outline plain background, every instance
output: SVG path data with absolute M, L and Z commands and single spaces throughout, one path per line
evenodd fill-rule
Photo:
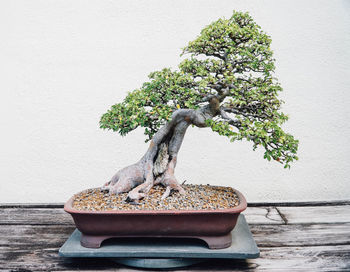
M 196 37 L 204 26 L 221 17 L 230 17 L 232 10 L 248 11 L 256 21 L 272 38 L 276 61 L 276 75 L 285 90 L 281 96 L 285 103 L 282 110 L 291 117 L 284 128 L 300 140 L 299 161 L 293 164 L 291 170 L 286 170 L 277 163 L 264 160 L 262 150 L 253 151 L 250 143 L 242 142 L 230 143 L 227 138 L 214 134 L 208 129 L 189 128 L 180 152 L 176 174 L 180 181 L 231 186 L 243 192 L 249 202 L 341 200 L 350 199 L 348 160 L 349 156 L 350 116 L 350 1 L 307 1 L 299 0 L 285 1 L 165 0 L 154 1 L 83 0 L 79 1 L 61 0 L 0 0 L 0 123 L 1 127 L 0 142 L 0 202 L 62 202 L 78 191 L 102 185 L 119 169 L 138 160 L 147 149 L 142 130 L 137 130 L 123 138 L 117 134 L 99 129 L 99 118 L 113 104 L 121 101 L 127 93 L 141 86 L 150 72 L 167 67 L 176 68 L 180 60 L 181 48 Z

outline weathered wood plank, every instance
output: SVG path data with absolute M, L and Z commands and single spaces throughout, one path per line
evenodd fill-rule
M 0 246 L 4 246 L 18 248 L 26 248 L 39 249 L 43 247 L 60 247 L 66 240 L 76 228 L 72 225 L 37 225 L 39 226 L 31 225 L 0 225 Z M 2 256 L 0 251 L 0 253 L 0 259 Z
M 325 245 L 329 246 L 334 245 L 350 245 L 350 223 L 344 223 L 342 224 L 319 224 L 297 225 L 250 225 L 251 231 L 255 240 L 259 246 L 267 247 L 304 246 L 320 246 Z
M 261 259 L 246 261 L 228 261 L 212 262 L 192 267 L 191 270 L 200 271 L 277 271 L 281 270 L 288 271 L 345 271 L 350 268 L 350 244 L 349 240 L 350 224 L 289 225 L 272 225 L 253 225 L 251 229 L 261 251 Z M 124 267 L 119 266 L 108 260 L 92 259 L 85 260 L 67 259 L 59 257 L 57 253 L 59 248 L 73 231 L 74 227 L 69 225 L 43 225 L 39 226 L 23 225 L 1 225 L 0 230 L 0 268 L 7 270 L 27 269 L 33 271 L 50 271 L 55 270 L 59 271 L 76 270 L 113 270 L 119 267 L 118 271 Z M 340 242 L 344 245 L 334 245 Z
M 314 206 L 333 206 L 346 205 L 350 205 L 350 200 L 337 200 L 335 201 L 308 201 L 288 202 L 250 202 L 248 203 L 248 207 L 263 207 L 270 206 L 277 207 L 281 206 L 286 207 L 293 207 Z
M 278 212 L 274 207 L 249 207 L 242 213 L 244 214 L 247 221 L 249 225 L 256 224 L 283 224 L 284 222 L 282 218 Z
M 72 216 L 65 212 L 64 212 L 63 208 L 28 208 L 24 209 L 20 208 L 2 208 L 0 211 L 0 225 L 6 224 L 17 225 L 53 225 L 60 224 L 69 225 L 73 224 Z M 274 207 L 248 207 L 244 214 L 249 224 L 283 224 L 284 222 L 281 217 L 277 211 Z
M 350 245 L 350 224 L 325 224 L 303 225 L 252 225 L 251 229 L 253 236 L 259 247 L 272 247 L 315 246 Z M 74 230 L 74 226 L 62 225 L 43 225 L 39 226 L 21 225 L 16 226 L 6 225 L 0 226 L 0 246 L 9 246 L 21 249 L 31 248 L 32 250 L 40 249 L 44 247 L 52 248 L 61 246 Z M 5 257 L 0 253 L 0 259 Z
M 350 267 L 350 245 L 343 245 L 341 246 L 327 246 L 305 247 L 291 247 L 261 248 L 261 258 L 253 260 L 247 260 L 250 267 L 255 267 L 254 271 L 329 271 L 349 271 Z
M 285 217 L 289 224 L 331 223 L 350 223 L 350 205 L 341 205 L 339 206 L 293 207 L 248 207 L 244 214 L 249 224 L 283 224 L 284 222 L 279 212 Z M 20 208 L 0 208 L 0 224 L 22 224 L 26 225 L 30 224 L 35 225 L 41 224 L 45 225 L 58 224 L 65 224 L 69 225 L 73 223 L 71 216 L 63 211 L 61 208 L 28 208 L 24 209 Z
M 350 205 L 343 205 L 341 206 L 323 206 L 311 207 L 313 206 L 307 207 L 276 207 L 279 211 L 286 219 L 288 224 L 299 224 L 322 223 L 350 223 Z
M 38 248 L 33 250 L 15 247 L 0 247 L 1 254 L 7 256 L 7 259 L 0 258 L 0 266 L 2 270 L 17 271 L 49 271 L 56 270 L 60 271 L 69 270 L 92 270 L 96 269 L 101 270 L 106 270 L 118 267 L 121 265 L 116 265 L 111 261 L 107 259 L 94 259 L 88 258 L 84 259 L 76 258 L 78 259 L 63 258 L 58 255 L 58 248 L 43 247 L 40 249 Z
M 253 234 L 261 250 L 261 258 L 256 260 L 242 261 L 214 261 L 188 268 L 193 271 L 348 271 L 350 265 L 349 224 L 322 224 L 318 225 L 252 225 Z M 94 259 L 69 259 L 61 258 L 57 255 L 58 249 L 72 232 L 75 227 L 67 225 L 29 226 L 24 225 L 20 226 L 2 225 L 0 229 L 0 271 L 37 271 L 71 271 L 77 269 L 87 271 L 101 270 L 116 271 L 137 271 L 132 269 L 126 269 L 108 260 Z M 342 246 L 334 244 L 338 243 L 347 243 Z M 304 247 L 311 244 L 319 246 Z M 290 245 L 301 245 L 294 248 Z M 323 228 L 327 229 L 326 235 Z M 322 244 L 329 244 L 323 247 Z
M 350 205 L 340 205 L 342 206 L 290 207 L 249 207 L 244 213 L 249 223 L 254 237 L 261 251 L 261 258 L 247 261 L 232 261 L 224 260 L 208 262 L 185 269 L 175 271 L 350 271 Z M 70 215 L 65 213 L 61 208 L 52 209 L 48 208 L 0 208 L 0 271 L 95 271 L 99 270 L 110 271 L 141 271 L 127 268 L 105 259 L 70 259 L 59 257 L 57 253 L 59 248 L 66 240 L 74 229 Z M 287 219 L 289 224 L 285 224 L 279 212 Z
M 72 217 L 61 208 L 29 208 L 25 209 L 19 208 L 4 208 L 0 210 L 0 225 L 4 224 L 19 225 L 50 225 L 55 224 L 55 225 L 59 224 L 70 225 L 74 224 Z
M 63 210 L 64 204 L 65 203 L 0 203 L 0 209 L 5 208 L 20 208 L 24 209 L 29 208 L 51 208 L 49 209 L 56 208 L 62 208 Z
M 179 269 L 175 271 L 349 271 L 350 267 L 350 245 L 344 245 L 342 246 L 329 246 L 307 247 L 261 248 L 261 258 L 249 260 L 213 260 L 184 269 Z M 9 261 L 0 260 L 0 267 L 5 271 L 77 271 L 94 271 L 98 270 L 109 271 L 143 271 L 139 269 L 126 268 L 107 259 L 78 259 L 62 258 L 57 255 L 57 248 L 44 248 L 39 250 L 27 251 L 23 249 L 19 249 L 0 247 L 1 252 L 10 250 L 16 257 Z

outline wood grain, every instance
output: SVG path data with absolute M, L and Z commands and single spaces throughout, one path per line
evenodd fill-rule
M 72 217 L 63 210 L 63 208 L 28 208 L 24 209 L 20 208 L 4 208 L 0 210 L 0 225 L 8 224 L 13 225 L 50 225 L 54 224 L 65 225 L 70 225 L 74 224 Z
M 259 247 L 272 247 L 311 246 L 320 246 L 325 245 L 329 246 L 334 245 L 350 245 L 350 223 L 345 224 L 320 224 L 298 225 L 252 225 L 250 226 L 253 236 Z
M 350 223 L 350 205 L 343 205 L 341 206 L 327 206 L 305 207 L 276 207 L 279 211 L 286 219 L 289 224 L 299 224 L 322 223 L 328 224 L 339 223 Z
M 284 221 L 280 215 L 275 207 L 274 207 L 268 206 L 270 207 L 248 207 L 243 213 L 249 225 L 250 224 L 284 224 Z
M 69 225 L 73 224 L 72 217 L 61 208 L 4 208 L 0 209 L 0 224 L 31 225 L 49 225 L 56 224 Z M 248 207 L 244 214 L 249 224 L 280 224 L 285 223 L 281 217 L 278 213 L 275 207 Z
M 245 260 L 211 260 L 201 264 L 184 269 L 178 269 L 174 271 L 349 271 L 350 267 L 350 245 L 344 245 L 342 246 L 327 246 L 307 247 L 261 248 L 261 257 L 257 259 Z M 124 267 L 104 258 L 96 258 L 78 259 L 62 258 L 58 256 L 56 248 L 45 248 L 41 250 L 35 250 L 30 252 L 24 249 L 8 248 L 0 247 L 0 251 L 13 251 L 11 261 L 0 260 L 1 271 L 9 271 L 13 270 L 22 271 L 94 271 L 98 270 L 111 271 L 144 271 L 140 269 L 135 270 Z
M 345 245 L 350 244 L 350 224 L 313 224 L 309 225 L 251 225 L 251 231 L 256 242 L 259 247 L 285 247 L 298 246 Z M 74 225 L 19 225 L 15 226 L 11 225 L 2 225 L 0 229 L 0 246 L 5 246 L 9 245 L 13 246 L 24 247 L 40 248 L 44 245 L 51 247 L 60 247 L 75 229 Z

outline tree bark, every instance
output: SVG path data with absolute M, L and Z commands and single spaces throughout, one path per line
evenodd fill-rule
M 147 151 L 141 159 L 136 163 L 120 170 L 113 176 L 111 180 L 104 185 L 103 189 L 109 190 L 110 193 L 116 193 L 129 192 L 126 201 L 136 203 L 145 196 L 155 184 L 161 184 L 165 186 L 166 190 L 162 197 L 164 199 L 174 190 L 184 194 L 184 190 L 175 178 L 174 171 L 177 160 L 177 155 L 182 143 L 184 136 L 189 125 L 194 125 L 198 127 L 206 127 L 206 120 L 212 118 L 218 114 L 220 105 L 220 101 L 216 97 L 210 99 L 210 103 L 197 110 L 189 109 L 181 109 L 177 110 L 173 113 L 171 121 L 165 124 L 153 137 Z

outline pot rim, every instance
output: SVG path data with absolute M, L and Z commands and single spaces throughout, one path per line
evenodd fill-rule
M 146 214 L 153 215 L 165 215 L 188 214 L 214 214 L 235 213 L 239 213 L 243 211 L 247 208 L 247 202 L 245 198 L 242 193 L 235 189 L 231 187 L 237 195 L 239 199 L 239 204 L 235 207 L 231 208 L 219 209 L 214 210 L 214 209 L 190 210 L 118 210 L 98 211 L 80 210 L 73 208 L 73 201 L 76 195 L 75 193 L 65 204 L 64 207 L 64 211 L 71 214 L 87 214 L 112 215 L 119 214 L 126 215 L 137 214 L 148 215 Z M 77 194 L 81 193 L 91 189 L 85 189 Z

